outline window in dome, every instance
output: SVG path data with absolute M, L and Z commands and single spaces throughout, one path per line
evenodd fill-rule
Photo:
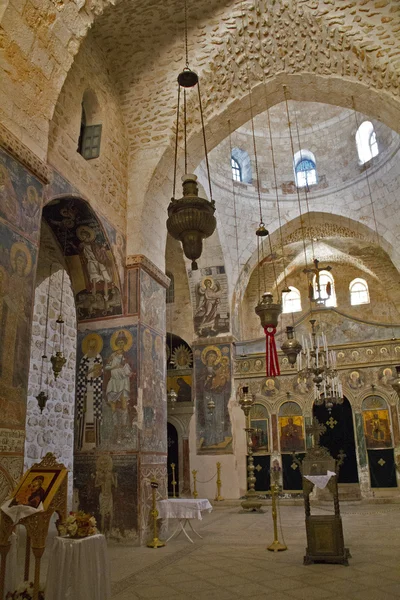
M 308 187 L 317 184 L 317 177 L 316 162 L 313 153 L 307 150 L 301 150 L 294 155 L 294 166 L 296 185 L 298 187 Z
M 317 299 L 320 295 L 320 298 L 325 300 L 325 307 L 336 307 L 337 303 L 335 289 L 334 279 L 330 272 L 324 270 L 319 273 L 320 293 L 318 293 L 316 276 L 314 275 L 313 279 L 314 295 Z
M 351 282 L 349 287 L 350 293 L 350 301 L 352 306 L 358 305 L 371 303 L 370 302 L 368 286 L 367 282 L 363 279 L 357 278 Z
M 283 306 L 282 313 L 289 313 L 298 312 L 302 310 L 301 302 L 301 298 L 300 291 L 296 288 L 290 285 L 290 292 L 284 293 L 282 298 Z
M 231 157 L 231 161 L 232 175 L 234 181 L 242 182 L 242 174 L 240 165 L 237 160 L 234 159 L 236 158 Z
M 360 164 L 364 164 L 379 154 L 379 150 L 375 131 L 373 125 L 370 121 L 364 121 L 359 127 L 356 134 L 356 143 L 359 160 Z

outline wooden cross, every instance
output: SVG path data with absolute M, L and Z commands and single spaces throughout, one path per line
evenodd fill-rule
M 311 434 L 313 437 L 314 442 L 314 446 L 318 447 L 320 444 L 320 438 L 326 431 L 326 427 L 318 421 L 316 417 L 313 417 L 313 419 L 312 424 L 306 427 L 306 432 L 307 434 Z

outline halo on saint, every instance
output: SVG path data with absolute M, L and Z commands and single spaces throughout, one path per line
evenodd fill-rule
M 88 354 L 89 350 L 89 347 L 92 346 L 94 350 L 91 350 L 97 354 L 100 354 L 102 350 L 103 346 L 103 340 L 101 336 L 99 334 L 95 333 L 88 333 L 90 334 L 86 335 L 82 341 L 82 350 L 83 354 Z M 90 343 L 93 339 L 94 340 L 96 345 L 95 347 Z
M 185 369 L 190 367 L 192 363 L 193 357 L 191 350 L 184 345 L 180 345 L 174 349 L 171 359 L 171 363 L 175 369 Z
M 214 364 L 219 364 L 221 360 L 221 350 L 216 346 L 208 346 L 202 351 L 201 355 L 201 359 L 204 365 L 208 364 L 207 363 L 207 355 L 212 352 L 216 354 L 216 359 Z
M 210 281 L 212 286 L 214 285 L 214 280 L 212 276 L 205 276 L 201 281 L 201 287 L 206 288 L 205 283 L 208 279 Z
M 11 265 L 14 271 L 16 271 L 16 259 L 19 254 L 23 254 L 26 259 L 26 264 L 24 274 L 26 277 L 30 273 L 32 265 L 32 258 L 29 250 L 27 246 L 22 242 L 15 242 L 12 246 L 10 252 L 10 259 Z
M 91 227 L 83 225 L 77 227 L 76 234 L 78 238 L 81 241 L 85 241 L 88 237 L 90 242 L 93 241 L 96 237 L 95 231 Z
M 117 345 L 117 341 L 124 340 L 124 351 L 128 351 L 131 347 L 133 343 L 133 338 L 131 333 L 126 329 L 121 329 L 113 333 L 111 337 L 110 344 L 111 348 L 115 351 L 119 349 Z

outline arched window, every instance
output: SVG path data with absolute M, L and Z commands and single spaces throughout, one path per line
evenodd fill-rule
M 301 298 L 300 291 L 296 288 L 290 285 L 290 292 L 283 294 L 283 307 L 282 312 L 287 313 L 298 312 L 302 310 L 301 302 Z
M 231 157 L 231 162 L 232 176 L 234 181 L 245 183 L 252 183 L 252 174 L 250 157 L 246 151 L 236 147 L 232 148 Z
M 240 165 L 235 158 L 231 157 L 231 161 L 232 175 L 234 181 L 242 182 L 242 174 Z
M 356 278 L 351 282 L 349 287 L 350 293 L 350 299 L 351 305 L 355 305 L 366 304 L 370 303 L 369 292 L 367 283 L 364 279 L 360 278 Z
M 379 151 L 377 142 L 376 135 L 373 125 L 370 121 L 364 121 L 359 127 L 355 136 L 358 155 L 360 164 L 364 164 L 370 160 L 374 157 L 378 155 Z
M 100 107 L 95 94 L 92 90 L 88 90 L 83 94 L 81 116 L 80 135 L 79 135 L 77 151 L 87 160 L 98 158 L 100 154 L 100 146 L 102 130 L 102 124 L 97 124 L 101 117 L 100 112 Z
M 166 293 L 166 303 L 174 303 L 175 298 L 174 297 L 174 291 L 175 293 L 174 286 L 174 277 L 172 273 L 168 271 L 166 273 L 167 277 L 169 277 L 170 281 L 169 287 L 167 288 Z
M 298 187 L 308 187 L 317 184 L 317 174 L 315 157 L 313 153 L 307 150 L 301 150 L 294 155 L 294 166 L 296 185 Z
M 325 300 L 325 307 L 336 307 L 337 303 L 335 289 L 334 279 L 330 272 L 324 270 L 319 273 L 320 292 L 318 292 L 316 276 L 313 277 L 314 297 L 316 298 L 320 297 L 321 299 Z

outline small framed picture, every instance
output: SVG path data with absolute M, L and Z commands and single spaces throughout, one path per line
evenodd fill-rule
M 43 468 L 34 466 L 25 473 L 16 489 L 10 502 L 9 507 L 20 505 L 28 506 L 37 509 L 42 502 L 44 510 L 48 508 L 57 491 L 67 475 L 67 470 L 64 466 Z

